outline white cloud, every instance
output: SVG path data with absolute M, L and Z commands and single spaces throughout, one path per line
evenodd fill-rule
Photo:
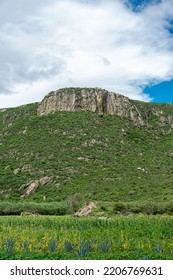
M 173 16 L 173 5 L 172 0 L 164 0 L 160 3 L 147 5 L 141 12 L 137 13 L 128 8 L 122 0 L 92 1 L 80 0 L 38 1 L 32 0 L 25 5 L 24 1 L 18 0 L 8 0 L 0 2 L 0 106 L 0 108 L 40 101 L 48 91 L 68 86 L 101 87 L 126 95 L 133 99 L 149 101 L 150 97 L 143 93 L 143 88 L 147 85 L 171 79 L 173 75 L 173 38 L 168 30 L 169 22 Z

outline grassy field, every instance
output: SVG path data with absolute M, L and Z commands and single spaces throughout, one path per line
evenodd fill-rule
M 55 216 L 33 216 L 29 217 L 15 216 L 8 216 L 0 217 L 0 259 L 173 259 L 173 217 L 164 215 L 149 216 L 140 214 L 142 215 L 117 215 L 109 220 L 105 220 L 100 218 L 90 217 L 77 218 L 70 216 L 65 216 L 61 217 Z

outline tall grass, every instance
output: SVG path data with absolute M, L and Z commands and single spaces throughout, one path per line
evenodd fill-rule
M 2 201 L 1 203 L 0 201 L 0 215 L 28 215 L 32 214 L 51 215 L 62 215 L 66 214 L 68 210 L 68 206 L 67 203 L 63 202 L 54 202 L 46 203 L 26 202 L 16 202 L 18 203 L 6 201 Z

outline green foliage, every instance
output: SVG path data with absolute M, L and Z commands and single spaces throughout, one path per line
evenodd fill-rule
M 77 258 L 83 258 L 88 256 L 88 253 L 92 251 L 92 246 L 90 242 L 85 240 L 86 241 L 81 242 L 79 249 L 75 254 L 76 254 Z
M 127 207 L 125 203 L 121 202 L 116 202 L 114 206 L 114 210 L 119 211 L 127 210 L 126 209 Z
M 36 113 L 38 105 L 37 103 L 10 109 L 0 113 L 0 197 L 1 201 L 0 208 L 0 215 L 6 215 L 10 214 L 17 215 L 27 211 L 47 215 L 57 215 L 76 212 L 86 201 L 92 201 L 105 203 L 111 203 L 115 211 L 128 211 L 128 206 L 130 211 L 138 213 L 142 211 L 151 214 L 166 212 L 171 214 L 173 210 L 172 202 L 173 198 L 172 177 L 173 163 L 172 159 L 173 153 L 173 133 L 169 124 L 158 125 L 158 116 L 154 117 L 150 114 L 152 108 L 162 111 L 164 117 L 172 115 L 172 107 L 165 104 L 152 104 L 134 101 L 141 109 L 142 114 L 149 112 L 149 125 L 144 127 L 138 127 L 131 124 L 128 119 L 109 115 L 101 115 L 90 112 L 58 112 L 45 116 L 38 117 Z M 20 196 L 26 191 L 25 184 L 40 179 L 45 176 L 51 177 L 51 184 L 39 185 L 35 193 L 25 199 Z M 104 206 L 102 210 L 109 211 L 109 207 Z M 123 128 L 127 133 L 123 135 L 122 130 Z M 157 205 L 152 203 L 157 201 Z
M 3 201 L 1 202 L 0 203 L 0 215 L 29 215 L 33 214 L 50 215 L 63 215 L 67 213 L 68 212 L 68 208 L 65 202 L 54 202 L 46 203 L 26 202 L 17 202 L 19 203 L 7 202 Z
M 14 247 L 15 241 L 11 238 L 7 238 L 5 241 L 4 247 L 6 251 L 8 254 L 12 254 L 14 251 Z
M 84 202 L 83 197 L 80 193 L 75 193 L 72 197 L 68 197 L 66 200 L 68 209 L 67 207 L 67 214 L 71 214 L 75 212 L 82 206 L 82 204 L 83 200 Z
M 98 218 L 77 218 L 65 216 L 61 217 L 42 216 L 18 217 L 0 217 L 0 259 L 60 259 L 64 260 L 71 259 L 161 259 L 168 259 L 172 260 L 173 254 L 173 237 L 172 232 L 173 224 L 173 220 L 172 216 L 161 215 L 155 216 L 136 215 L 122 216 L 117 215 L 110 220 L 101 220 Z

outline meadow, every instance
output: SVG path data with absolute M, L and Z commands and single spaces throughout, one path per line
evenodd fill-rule
M 154 215 L 133 214 L 129 215 L 116 215 L 110 219 L 91 217 L 81 217 L 79 218 L 68 215 L 64 216 L 0 216 L 0 259 L 60 259 L 64 260 L 73 259 L 103 259 L 107 260 L 112 259 L 140 259 L 144 260 L 151 259 L 173 259 L 173 216 L 165 215 Z

